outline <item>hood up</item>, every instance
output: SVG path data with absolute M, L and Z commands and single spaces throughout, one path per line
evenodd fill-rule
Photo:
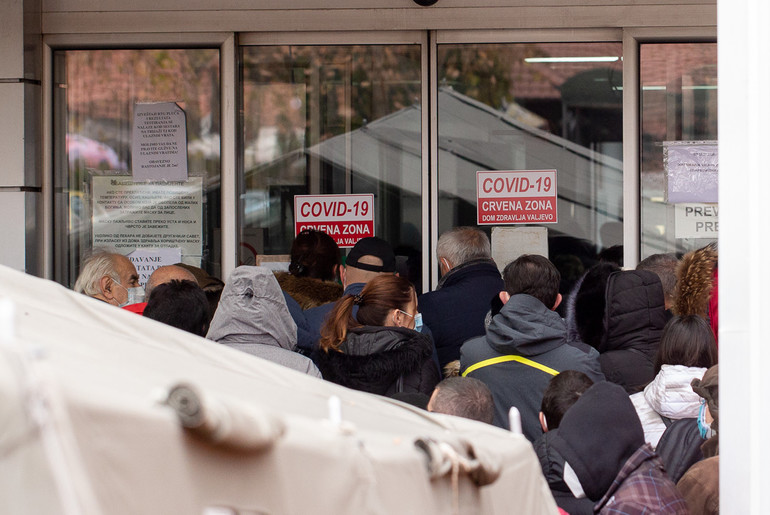
M 608 280 L 606 290 L 606 311 L 604 317 L 605 328 L 604 335 L 597 349 L 601 353 L 612 350 L 635 349 L 642 352 L 651 358 L 655 355 L 666 320 L 663 290 L 659 277 L 652 272 L 640 270 L 629 270 L 612 273 Z
M 587 497 L 597 502 L 607 492 L 616 476 L 630 456 L 645 443 L 644 434 L 641 423 L 632 403 L 622 386 L 604 381 L 595 384 L 585 392 L 565 414 L 552 440 L 553 447 L 560 453 L 575 472 Z
M 225 285 L 219 304 L 211 323 L 207 338 L 224 344 L 257 343 L 293 350 L 297 340 L 297 327 L 289 312 L 281 290 L 276 279 L 271 270 L 263 267 L 247 266 L 240 266 L 233 271 Z
M 493 317 L 487 331 L 486 339 L 490 346 L 500 353 L 505 354 L 518 354 L 524 356 L 533 356 L 547 352 L 566 343 L 566 325 L 557 312 L 549 309 L 540 301 L 534 297 L 526 294 L 517 294 L 512 296 L 497 315 Z

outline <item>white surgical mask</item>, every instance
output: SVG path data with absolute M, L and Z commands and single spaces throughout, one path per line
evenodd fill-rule
M 123 307 L 125 306 L 139 303 L 144 302 L 145 298 L 145 291 L 141 286 L 129 288 L 125 288 L 121 283 L 115 282 L 114 284 L 121 286 L 127 293 L 127 299 L 125 303 L 119 304 L 119 307 Z

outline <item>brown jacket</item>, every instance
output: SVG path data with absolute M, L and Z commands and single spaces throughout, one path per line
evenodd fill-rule
M 719 514 L 719 456 L 714 456 L 694 464 L 681 479 L 676 486 L 687 502 L 691 515 L 710 514 Z

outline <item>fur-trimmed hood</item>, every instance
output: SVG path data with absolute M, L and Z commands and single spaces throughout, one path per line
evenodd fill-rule
M 277 272 L 275 275 L 282 290 L 291 296 L 300 306 L 303 310 L 312 308 L 341 299 L 343 292 L 343 287 L 339 284 L 335 282 L 322 280 L 309 277 L 297 277 L 287 272 Z
M 714 284 L 714 274 L 718 261 L 718 252 L 715 244 L 710 244 L 700 249 L 689 252 L 683 256 L 677 268 L 677 285 L 672 312 L 679 316 L 694 314 L 708 318 L 709 302 Z

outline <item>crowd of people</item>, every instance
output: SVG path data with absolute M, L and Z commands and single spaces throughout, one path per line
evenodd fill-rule
M 299 232 L 292 246 L 288 271 L 275 273 L 259 266 L 238 266 L 224 282 L 195 267 L 181 264 L 156 268 L 143 289 L 131 260 L 120 254 L 97 249 L 84 260 L 74 290 L 238 350 L 352 389 L 396 398 L 435 413 L 463 417 L 524 433 L 540 459 L 543 474 L 561 510 L 566 513 L 718 513 L 718 477 L 717 252 L 713 244 L 680 257 L 670 254 L 650 255 L 633 270 L 623 270 L 617 263 L 602 261 L 587 269 L 567 292 L 557 266 L 541 255 L 522 255 L 498 271 L 486 233 L 471 227 L 458 227 L 441 234 L 435 249 L 442 277 L 434 291 L 419 294 L 412 282 L 396 273 L 396 257 L 389 243 L 376 237 L 360 239 L 343 260 L 336 242 L 324 232 L 310 230 Z

